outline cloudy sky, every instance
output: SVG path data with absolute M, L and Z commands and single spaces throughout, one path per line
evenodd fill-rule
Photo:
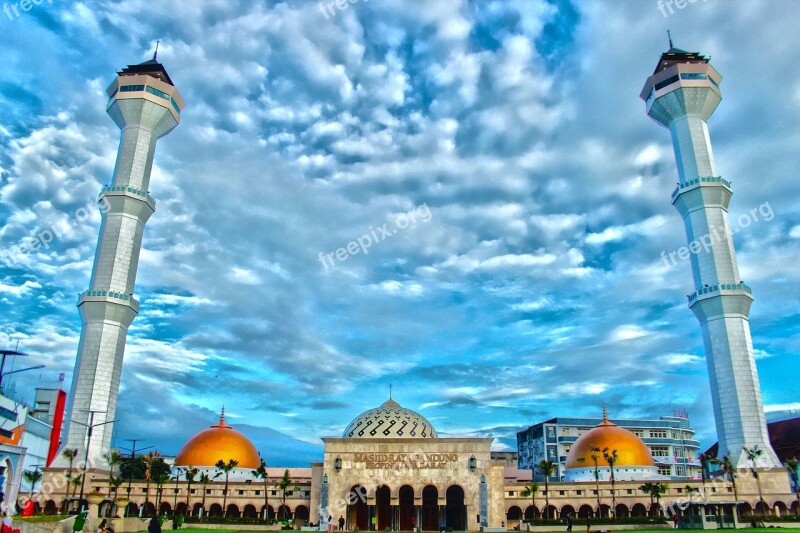
M 187 102 L 180 127 L 158 143 L 150 188 L 159 205 L 146 228 L 136 290 L 143 309 L 129 331 L 115 438 L 142 438 L 166 453 L 175 453 L 188 436 L 214 422 L 223 404 L 232 423 L 249 434 L 270 464 L 302 465 L 321 456 L 319 436 L 337 436 L 355 415 L 384 401 L 393 382 L 397 401 L 424 414 L 444 436 L 493 435 L 498 449 L 515 447 L 515 431 L 552 416 L 598 416 L 605 401 L 612 417 L 651 417 L 687 410 L 704 446 L 715 440 L 702 338 L 684 296 L 693 290 L 688 262 L 667 267 L 660 256 L 685 244 L 684 228 L 669 199 L 677 177 L 669 133 L 646 117 L 639 93 L 672 32 L 677 46 L 706 53 L 723 76 L 724 100 L 709 124 L 720 173 L 733 182 L 732 220 L 761 206 L 764 212 L 735 235 L 742 277 L 756 293 L 751 322 L 766 409 L 773 420 L 800 409 L 796 380 L 800 342 L 798 307 L 800 224 L 800 73 L 798 66 L 800 4 L 792 0 L 750 1 L 701 0 L 662 14 L 656 1 L 362 0 L 325 10 L 315 1 L 46 1 L 28 11 L 0 15 L 0 346 L 24 349 L 31 357 L 14 365 L 47 364 L 47 369 L 14 375 L 16 394 L 31 400 L 33 386 L 55 386 L 62 371 L 70 385 L 80 329 L 75 295 L 87 288 L 100 220 L 96 207 L 85 211 L 112 174 L 120 132 L 105 113 L 105 90 L 119 68 L 148 59 L 160 38 L 159 57 Z M 63 233 L 48 248 L 25 254 L 19 246 L 53 224 Z M 334 254 L 365 235 L 375 242 L 366 252 Z

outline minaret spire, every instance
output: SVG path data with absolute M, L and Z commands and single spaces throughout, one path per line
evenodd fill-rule
M 79 295 L 77 303 L 82 325 L 64 429 L 64 447 L 79 450 L 78 456 L 87 458 L 88 464 L 105 464 L 101 455 L 111 444 L 128 329 L 139 312 L 140 302 L 133 296 L 144 233 L 145 225 L 156 209 L 155 199 L 149 194 L 152 165 L 158 139 L 167 135 L 179 124 L 181 111 L 185 106 L 183 99 L 162 65 L 149 62 L 130 66 L 120 71 L 107 90 L 108 101 L 99 102 L 120 129 L 119 151 L 109 185 L 102 188 L 98 197 L 102 218 L 92 270 L 87 289 Z M 91 429 L 90 412 L 103 412 L 108 423 Z
M 667 30 L 669 45 L 670 49 L 674 48 L 673 40 L 672 39 L 670 30 Z
M 647 115 L 670 130 L 677 166 L 679 181 L 671 196 L 672 203 L 680 214 L 688 241 L 694 250 L 691 260 L 686 262 L 692 269 L 694 287 L 688 298 L 688 305 L 698 320 L 702 331 L 719 446 L 718 457 L 728 456 L 734 466 L 747 465 L 748 457 L 744 450 L 756 446 L 764 451 L 759 467 L 781 467 L 780 462 L 770 443 L 751 338 L 749 315 L 753 300 L 751 288 L 742 282 L 736 256 L 728 210 L 733 184 L 718 174 L 708 128 L 708 120 L 722 99 L 720 87 L 722 77 L 710 64 L 708 58 L 694 52 L 672 49 L 662 54 L 655 72 L 647 80 L 640 96 L 645 102 Z M 662 252 L 662 261 L 667 268 L 678 265 L 674 253 Z M 695 242 L 702 243 L 695 252 Z
M 160 40 L 157 40 L 157 42 L 154 53 L 153 58 L 153 60 L 157 62 L 157 57 L 158 49 L 160 42 Z

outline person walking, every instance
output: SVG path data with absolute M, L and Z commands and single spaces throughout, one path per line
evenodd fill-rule
M 341 517 L 338 520 L 338 529 L 340 532 L 344 530 L 345 522 L 345 518 L 344 520 L 343 516 L 339 516 Z
M 148 527 L 148 533 L 161 533 L 161 526 L 159 518 L 157 516 L 153 516 L 150 521 Z
M 586 533 L 590 533 L 591 527 L 590 517 L 587 515 L 585 522 L 586 528 Z
M 567 532 L 571 533 L 573 528 L 573 522 L 572 513 L 568 513 L 566 518 L 567 528 Z
M 674 528 L 676 529 L 678 528 L 679 522 L 677 513 L 675 513 L 673 514 L 673 518 Z

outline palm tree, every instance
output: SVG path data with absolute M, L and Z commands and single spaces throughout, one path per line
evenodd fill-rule
M 199 472 L 199 469 L 190 465 L 184 468 L 184 473 L 187 484 L 186 502 L 186 506 L 187 514 L 191 517 L 192 512 L 189 506 L 190 500 L 191 486 Z
M 114 479 L 115 469 L 117 465 L 121 463 L 122 457 L 119 451 L 112 449 L 105 453 L 104 453 L 102 457 L 108 464 L 110 469 L 108 483 L 108 498 L 111 499 L 112 497 L 112 480 Z
M 603 456 L 609 465 L 610 469 L 610 475 L 612 499 L 612 508 L 611 506 L 612 517 L 616 518 L 616 510 L 615 487 L 614 465 L 618 459 L 618 453 L 616 449 L 609 451 L 609 447 L 603 448 Z
M 205 514 L 206 489 L 207 485 L 210 483 L 211 479 L 209 475 L 205 472 L 201 473 L 199 478 L 199 482 L 203 488 L 202 493 L 201 514 L 202 514 L 201 518 L 203 518 Z
M 78 474 L 73 478 L 69 482 L 72 487 L 72 497 L 74 498 L 78 488 L 81 484 L 82 479 L 82 475 Z
M 659 482 L 654 484 L 654 494 L 659 511 L 660 515 L 662 511 L 662 508 L 660 504 L 660 500 L 661 496 L 667 492 L 669 487 L 666 483 Z
M 282 477 L 277 486 L 280 491 L 281 489 L 281 500 L 282 502 L 281 509 L 283 516 L 282 518 L 286 519 L 285 514 L 286 508 L 285 504 L 286 498 L 286 493 L 288 488 L 292 483 L 288 469 L 286 469 Z M 295 487 L 295 490 L 299 490 L 299 487 Z
M 223 516 L 225 516 L 227 507 L 226 508 L 229 479 L 229 475 L 232 470 L 238 466 L 238 461 L 232 458 L 226 463 L 221 459 L 214 465 L 218 471 L 215 477 L 221 476 L 224 472 L 225 478 L 225 482 L 223 494 Z
M 800 514 L 800 486 L 798 483 L 798 459 L 796 458 L 785 460 L 784 465 L 792 480 L 794 484 L 795 490 L 796 499 L 798 504 L 796 514 Z
M 126 481 L 122 476 L 110 476 L 110 483 L 113 489 L 113 492 L 116 496 L 118 488 Z M 112 505 L 110 503 L 107 507 L 107 517 L 109 512 L 110 513 Z
M 145 500 L 143 506 L 146 510 L 146 507 L 149 502 L 149 491 L 152 477 L 152 469 L 157 460 L 161 458 L 161 454 L 157 450 L 149 453 L 144 456 L 145 468 L 146 489 L 145 496 Z M 156 508 L 156 515 L 158 511 Z
M 545 496 L 546 500 L 545 513 L 545 518 L 549 518 L 546 516 L 549 511 L 549 478 L 554 474 L 555 470 L 555 463 L 549 460 L 544 459 L 538 465 L 540 473 L 544 476 L 545 484 Z
M 639 489 L 646 494 L 650 495 L 650 503 L 651 501 L 650 510 L 650 514 L 652 515 L 653 510 L 655 493 L 654 489 L 656 484 L 651 482 L 647 482 L 640 486 L 639 485 Z
M 756 444 L 751 450 L 743 446 L 743 450 L 748 457 L 751 463 L 751 473 L 757 483 L 757 487 L 762 508 L 762 516 L 766 517 L 766 504 L 763 498 L 762 489 L 759 475 L 757 469 L 757 462 L 759 457 L 763 454 L 763 450 L 759 448 Z
M 251 475 L 257 479 L 263 480 L 264 486 L 264 496 L 265 500 L 264 513 L 265 513 L 264 520 L 268 522 L 269 516 L 268 483 L 268 477 L 267 466 L 263 458 L 260 458 L 261 461 L 259 467 L 256 469 L 251 471 Z
M 30 483 L 29 498 L 31 500 L 34 491 L 35 485 L 42 477 L 42 473 L 37 468 L 33 471 L 23 471 L 23 477 L 26 481 Z
M 731 482 L 734 495 L 734 500 L 738 502 L 738 494 L 736 482 L 736 470 L 731 461 L 729 454 L 726 453 L 724 457 L 720 458 L 715 458 L 711 460 L 713 464 L 718 465 L 724 474 L 728 477 Z M 738 503 L 735 506 L 738 512 Z
M 156 514 L 159 515 L 160 513 L 160 508 L 163 486 L 166 483 L 170 480 L 170 476 L 164 472 L 159 472 L 153 477 L 153 481 L 155 481 L 157 491 L 155 508 L 156 510 Z
M 591 444 L 589 449 L 592 453 L 590 457 L 591 457 L 594 465 L 594 475 L 596 488 L 597 510 L 597 516 L 600 516 L 601 512 L 601 503 L 599 485 L 599 480 L 600 476 L 599 471 L 599 457 L 600 450 L 598 445 Z
M 529 495 L 532 499 L 532 505 L 535 510 L 535 495 L 539 490 L 539 484 L 535 482 L 530 483 L 532 484 L 526 486 L 524 490 L 520 493 L 524 497 L 528 497 Z M 533 512 L 532 510 L 532 518 L 534 518 Z
M 76 456 L 77 456 L 78 450 L 76 449 L 65 448 L 62 452 L 62 454 L 69 462 L 68 470 L 66 475 L 66 479 L 69 485 L 72 478 L 73 463 Z

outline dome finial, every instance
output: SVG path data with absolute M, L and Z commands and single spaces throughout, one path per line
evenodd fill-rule
M 389 400 L 392 400 L 392 393 L 393 385 L 391 382 L 389 385 Z
M 603 405 L 603 421 L 604 423 L 608 423 L 607 410 L 605 402 Z
M 225 408 L 223 404 L 221 411 L 220 420 L 220 425 L 224 425 L 225 423 Z

